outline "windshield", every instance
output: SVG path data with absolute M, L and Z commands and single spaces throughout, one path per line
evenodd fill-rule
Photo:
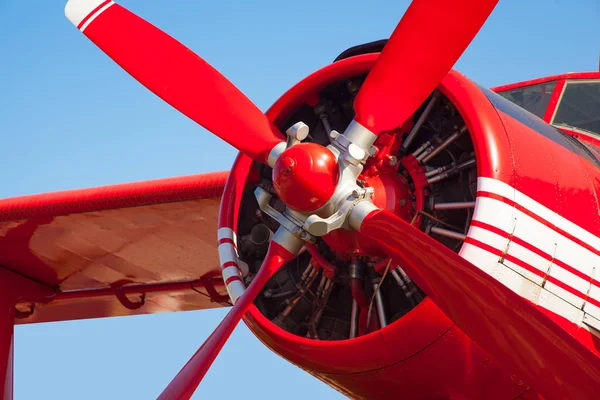
M 558 127 L 573 128 L 596 134 L 600 134 L 600 80 L 592 81 L 569 81 L 567 82 L 554 117 L 552 124 Z
M 553 91 L 556 84 L 556 81 L 551 81 L 540 84 L 521 87 L 516 89 L 506 91 L 498 92 L 498 94 L 525 109 L 531 113 L 543 119 Z

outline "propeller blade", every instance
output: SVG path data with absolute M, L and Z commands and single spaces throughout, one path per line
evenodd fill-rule
M 499 0 L 414 0 L 409 7 L 388 41 L 357 95 L 354 105 L 356 114 L 355 121 L 375 134 L 396 128 L 406 121 L 428 97 L 455 63 L 483 25 Z
M 410 276 L 457 325 L 462 330 L 510 372 L 516 374 L 546 399 L 571 398 L 596 398 L 600 379 L 600 361 L 591 351 L 555 323 L 535 306 L 483 271 L 422 232 L 388 211 L 376 210 L 367 215 L 360 224 L 360 232 L 376 241 L 387 254 L 398 261 Z
M 189 399 L 193 394 L 235 328 L 247 310 L 261 291 L 269 279 L 287 262 L 292 260 L 301 248 L 303 242 L 293 237 L 283 228 L 279 228 L 278 232 L 274 235 L 262 265 L 254 279 L 223 320 L 160 395 L 158 400 L 176 400 Z M 288 243 L 293 243 L 285 247 L 277 241 L 286 242 L 278 238 L 284 235 L 288 235 Z M 285 248 L 292 247 L 292 251 Z
M 139 82 L 179 111 L 254 160 L 264 163 L 268 162 L 268 155 L 275 146 L 282 142 L 277 129 L 255 105 L 229 81 L 209 64 L 186 47 L 159 29 L 112 1 L 94 0 L 70 0 L 65 7 L 65 13 L 68 19 L 104 52 Z

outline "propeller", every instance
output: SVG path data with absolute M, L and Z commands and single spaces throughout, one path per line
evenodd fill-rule
M 277 156 L 285 147 L 279 132 L 261 111 L 230 82 L 204 60 L 167 34 L 110 0 L 71 0 L 66 4 L 65 13 L 70 21 L 111 58 L 137 80 L 176 109 L 256 161 L 273 166 Z M 355 123 L 364 128 L 352 133 L 350 127 L 344 135 L 361 146 L 373 140 L 374 134 L 399 126 L 421 105 L 460 56 L 490 14 L 498 0 L 415 0 L 402 19 L 358 94 L 354 105 L 356 113 Z M 271 276 L 288 260 L 298 252 L 303 242 L 281 227 L 273 238 L 263 266 L 249 287 L 217 328 L 161 395 L 160 399 L 186 399 L 190 397 L 242 316 Z M 360 158 L 361 153 L 349 148 L 351 156 Z M 347 182 L 339 181 L 336 187 L 348 187 Z
M 280 227 L 273 237 L 262 265 L 251 283 L 215 330 L 170 383 L 157 399 L 162 400 L 189 399 L 205 375 L 229 337 L 245 313 L 271 277 L 286 263 L 294 258 L 304 243 L 290 234 L 285 229 Z M 286 244 L 289 250 L 281 244 Z
M 398 262 L 411 277 L 456 325 L 508 370 L 516 371 L 527 376 L 518 376 L 540 391 L 544 390 L 549 393 L 540 393 L 546 398 L 595 398 L 600 380 L 600 368 L 598 360 L 587 348 L 561 328 L 532 304 L 483 271 L 389 211 L 375 210 L 365 217 L 360 224 L 360 232 L 378 243 L 387 254 Z M 577 389 L 577 393 L 567 392 L 563 382 L 569 382 L 569 387 Z
M 111 1 L 93 0 L 70 0 L 65 7 L 66 17 L 94 43 L 135 79 L 169 104 L 191 119 L 256 161 L 267 163 L 270 151 L 282 141 L 279 131 L 253 103 L 229 81 L 208 63 L 172 37 L 121 6 Z

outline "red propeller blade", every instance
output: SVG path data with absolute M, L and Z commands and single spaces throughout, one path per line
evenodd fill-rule
M 255 160 L 265 163 L 272 148 L 283 140 L 278 137 L 277 130 L 257 107 L 229 81 L 205 61 L 183 45 L 164 32 L 112 1 L 92 0 L 71 0 L 66 4 L 65 13 L 71 22 L 112 59 L 137 80 L 169 104 L 196 122 Z
M 600 363 L 597 357 L 529 302 L 474 265 L 388 211 L 374 211 L 363 220 L 360 227 L 361 233 L 377 241 L 388 254 L 395 259 L 438 306 L 469 336 L 510 372 L 515 373 L 547 399 L 580 399 L 597 398 L 600 379 Z
M 375 134 L 398 127 L 410 117 L 432 92 L 458 59 L 483 25 L 495 6 L 498 0 L 414 0 L 411 4 L 391 36 L 377 62 L 369 74 L 356 98 L 354 105 L 356 115 L 355 120 Z
M 193 394 L 229 337 L 249 307 L 268 281 L 278 270 L 282 266 L 296 256 L 272 239 L 263 264 L 252 282 L 223 320 L 204 343 L 180 371 L 158 398 L 160 400 L 174 400 L 189 399 Z

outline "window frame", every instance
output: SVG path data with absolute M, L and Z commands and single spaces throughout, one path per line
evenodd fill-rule
M 566 85 L 567 79 L 557 80 L 554 90 L 551 96 L 550 101 L 546 110 L 543 120 L 547 123 L 551 125 L 554 118 L 564 91 Z

